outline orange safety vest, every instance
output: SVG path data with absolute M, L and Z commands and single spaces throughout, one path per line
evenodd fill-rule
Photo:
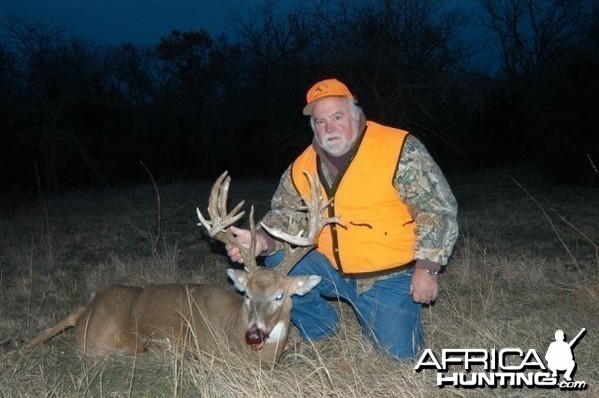
M 317 250 L 327 256 L 333 265 L 344 274 L 362 274 L 388 270 L 408 264 L 414 259 L 415 223 L 407 207 L 400 199 L 397 191 L 393 185 L 393 181 L 405 138 L 408 132 L 383 126 L 372 122 L 367 122 L 367 127 L 357 150 L 334 192 L 328 192 L 321 182 L 321 190 L 325 198 L 335 197 L 328 211 L 330 216 L 337 215 L 345 223 L 345 227 L 333 224 L 326 226 L 319 235 Z M 303 172 L 320 173 L 320 163 L 317 154 L 311 145 L 293 162 L 291 175 L 298 192 L 306 198 L 310 197 L 309 183 Z

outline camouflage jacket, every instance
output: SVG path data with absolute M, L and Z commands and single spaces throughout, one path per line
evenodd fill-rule
M 397 190 L 399 198 L 406 204 L 416 223 L 416 241 L 414 249 L 414 258 L 432 261 L 441 265 L 446 265 L 451 254 L 458 235 L 457 214 L 457 202 L 441 170 L 420 141 L 412 135 L 408 135 L 404 144 L 401 156 L 395 173 L 394 186 Z M 301 222 L 297 218 L 302 216 L 297 210 L 301 207 L 302 199 L 291 180 L 291 165 L 283 174 L 278 187 L 272 199 L 271 209 L 261 221 L 265 224 L 277 228 L 286 229 L 290 219 Z M 397 273 L 358 278 L 358 288 L 360 292 L 366 291 L 378 280 L 391 277 Z M 325 161 L 321 166 L 325 178 L 330 179 L 329 167 Z M 282 245 L 278 242 L 271 252 L 280 249 Z

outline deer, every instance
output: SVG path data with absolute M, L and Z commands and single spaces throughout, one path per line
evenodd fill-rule
M 289 272 L 304 255 L 315 247 L 318 233 L 328 224 L 341 222 L 338 217 L 326 218 L 322 215 L 331 202 L 322 199 L 318 178 L 305 173 L 311 188 L 310 199 L 303 198 L 304 207 L 297 210 L 304 212 L 308 228 L 290 233 L 260 224 L 269 233 L 283 242 L 284 258 L 277 268 L 258 266 L 255 254 L 256 230 L 253 205 L 249 217 L 251 240 L 249 248 L 239 244 L 228 228 L 244 216 L 242 199 L 231 212 L 227 212 L 227 199 L 231 179 L 226 171 L 215 181 L 210 193 L 207 218 L 196 208 L 199 223 L 212 239 L 240 248 L 244 269 L 229 268 L 226 272 L 237 291 L 205 284 L 161 284 L 145 287 L 113 285 L 98 292 L 89 304 L 81 306 L 54 325 L 26 342 L 24 348 L 30 349 L 40 346 L 68 328 L 75 327 L 76 347 L 91 356 L 119 353 L 134 355 L 145 352 L 152 343 L 167 343 L 194 348 L 198 351 L 221 357 L 226 352 L 245 352 L 265 363 L 276 363 L 283 352 L 289 331 L 293 295 L 305 295 L 321 281 L 321 277 L 315 275 L 289 276 Z

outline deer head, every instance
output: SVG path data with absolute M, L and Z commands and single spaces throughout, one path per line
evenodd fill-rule
M 243 206 L 244 200 L 237 204 L 231 212 L 227 212 L 227 200 L 230 178 L 225 171 L 213 185 L 209 201 L 208 210 L 209 220 L 197 208 L 197 214 L 200 221 L 199 225 L 203 226 L 210 236 L 226 244 L 236 247 L 240 250 L 245 270 L 228 269 L 227 273 L 236 288 L 245 295 L 243 309 L 247 316 L 245 328 L 245 341 L 254 350 L 259 350 L 269 343 L 284 343 L 287 337 L 293 295 L 305 295 L 321 281 L 321 277 L 313 275 L 299 276 L 291 276 L 287 274 L 300 259 L 316 245 L 316 240 L 321 228 L 330 223 L 340 223 L 339 218 L 323 218 L 323 212 L 331 202 L 324 202 L 320 193 L 319 182 L 306 172 L 311 188 L 311 200 L 304 198 L 305 208 L 299 210 L 306 212 L 308 227 L 306 231 L 294 227 L 292 233 L 273 229 L 261 223 L 262 228 L 276 238 L 284 242 L 285 257 L 278 267 L 272 269 L 258 266 L 255 255 L 256 233 L 253 206 L 250 211 L 249 222 L 251 241 L 249 247 L 245 247 L 237 242 L 236 237 L 227 229 L 244 216 Z

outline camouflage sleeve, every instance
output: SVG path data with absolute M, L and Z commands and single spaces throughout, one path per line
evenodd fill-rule
M 416 241 L 414 255 L 416 259 L 426 259 L 443 265 L 447 264 L 458 236 L 457 213 L 457 204 L 454 196 L 441 170 L 420 141 L 412 135 L 408 135 L 405 142 L 394 180 L 394 185 L 398 191 L 400 197 L 407 205 L 416 223 Z
M 267 214 L 262 218 L 261 222 L 270 227 L 293 233 L 296 228 L 304 226 L 306 221 L 305 216 L 305 212 L 300 210 L 303 208 L 303 201 L 301 196 L 293 183 L 291 175 L 291 166 L 289 166 L 282 175 L 278 186 L 271 200 L 271 207 Z M 282 243 L 271 238 L 269 241 L 270 253 L 283 248 Z M 276 247 L 270 247 L 274 243 Z

